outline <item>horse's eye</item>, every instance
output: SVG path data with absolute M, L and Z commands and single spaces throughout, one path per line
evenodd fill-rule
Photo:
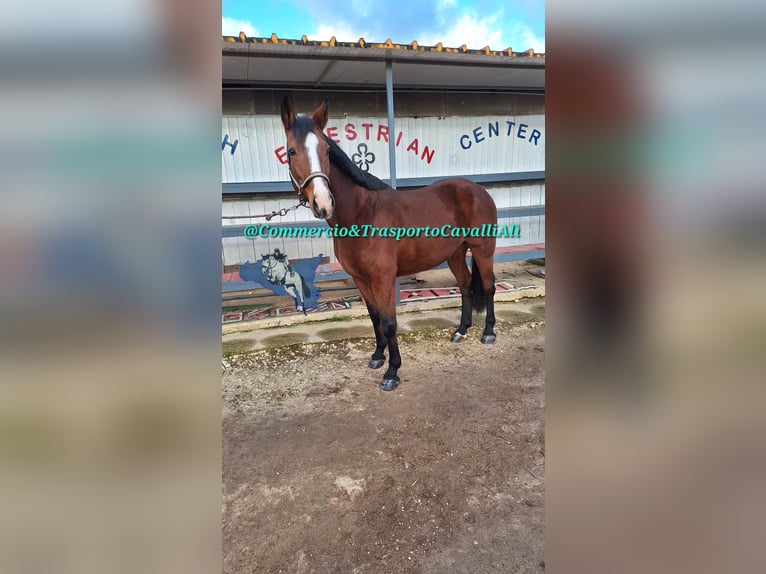
M 289 157 L 290 156 L 296 156 L 297 154 L 296 150 L 293 148 L 291 147 L 287 149 Z

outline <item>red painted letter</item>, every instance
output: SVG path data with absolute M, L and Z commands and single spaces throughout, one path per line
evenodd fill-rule
M 279 161 L 283 164 L 287 164 L 287 154 L 285 148 L 285 146 L 281 146 L 275 150 L 275 153 Z
M 347 140 L 352 141 L 356 139 L 357 135 L 354 124 L 349 123 L 345 127 L 345 131 Z
M 418 140 L 419 139 L 415 138 L 406 149 L 408 151 L 413 151 L 417 155 L 419 150 L 418 145 Z
M 430 148 L 426 145 L 423 150 L 422 154 L 421 155 L 421 160 L 423 160 L 427 158 L 427 163 L 430 164 L 433 158 L 435 151 L 436 150 L 430 150 Z
M 387 141 L 388 143 L 388 126 L 383 125 L 379 125 L 378 130 L 377 141 L 380 141 L 382 137 L 386 143 Z
M 337 143 L 341 143 L 338 135 L 338 128 L 336 127 L 329 127 L 326 129 L 326 133 L 328 137 Z
M 368 141 L 370 138 L 370 128 L 373 127 L 373 124 L 362 124 L 362 128 L 363 126 L 365 129 L 365 136 Z

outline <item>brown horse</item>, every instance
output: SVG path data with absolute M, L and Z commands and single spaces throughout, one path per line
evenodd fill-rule
M 462 311 L 460 324 L 452 338 L 454 342 L 462 342 L 471 323 L 473 307 L 480 311 L 487 307 L 486 323 L 481 343 L 495 342 L 494 287 L 493 261 L 496 239 L 486 231 L 497 222 L 496 206 L 487 191 L 475 183 L 462 179 L 448 179 L 414 191 L 401 192 L 392 189 L 380 180 L 358 168 L 334 142 L 323 134 L 328 118 L 328 103 L 326 98 L 311 117 L 296 114 L 291 102 L 286 98 L 282 102 L 281 115 L 287 138 L 287 154 L 290 177 L 299 196 L 317 218 L 327 220 L 333 232 L 334 251 L 343 268 L 351 275 L 366 303 L 375 332 L 376 347 L 369 364 L 369 368 L 378 369 L 385 363 L 384 349 L 389 347 L 389 366 L 379 387 L 385 391 L 393 390 L 399 383 L 397 372 L 401 365 L 396 333 L 396 277 L 420 272 L 430 269 L 446 260 L 461 289 Z M 466 262 L 467 248 L 472 252 L 473 267 L 470 273 Z

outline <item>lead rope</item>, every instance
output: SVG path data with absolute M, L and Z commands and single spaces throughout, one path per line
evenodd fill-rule
M 256 218 L 264 218 L 269 221 L 276 216 L 284 216 L 291 211 L 296 209 L 300 207 L 307 207 L 305 201 L 301 200 L 299 203 L 291 207 L 273 211 L 269 214 L 251 215 L 226 216 L 222 216 L 222 219 L 233 219 Z
M 309 174 L 302 184 L 298 183 L 288 166 L 288 173 L 292 181 L 298 189 L 299 199 L 299 203 L 291 207 L 273 211 L 269 214 L 253 215 L 227 216 L 223 216 L 222 219 L 264 218 L 269 221 L 276 216 L 285 216 L 288 212 L 296 209 L 300 207 L 308 207 L 307 201 L 301 194 L 302 191 L 311 180 L 318 177 L 326 180 L 329 185 L 330 181 L 328 176 L 321 172 L 313 172 Z
M 284 216 L 291 211 L 301 207 L 308 207 L 307 202 L 300 194 L 301 186 L 296 181 L 288 166 L 288 173 L 291 179 L 299 189 L 299 203 L 296 204 L 288 208 L 283 208 L 279 210 L 275 210 L 268 214 L 252 215 L 228 216 L 223 216 L 223 219 L 233 219 L 256 218 L 264 218 L 268 221 L 277 216 Z

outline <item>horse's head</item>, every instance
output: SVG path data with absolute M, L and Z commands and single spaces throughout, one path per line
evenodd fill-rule
M 328 118 L 328 103 L 326 98 L 311 117 L 295 114 L 294 108 L 286 96 L 281 105 L 281 116 L 287 139 L 287 155 L 290 178 L 302 202 L 308 205 L 316 218 L 327 219 L 333 216 L 335 202 L 330 187 L 330 170 L 329 147 L 323 134 Z

